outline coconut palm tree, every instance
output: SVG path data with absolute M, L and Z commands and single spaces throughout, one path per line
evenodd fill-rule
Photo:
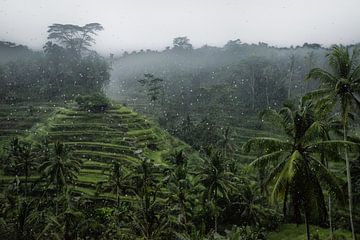
M 324 141 L 328 141 L 331 140 L 331 133 L 337 134 L 339 129 L 341 129 L 341 123 L 335 116 L 331 114 L 332 103 L 327 102 L 317 106 L 315 114 L 316 121 L 317 127 L 322 130 L 319 131 L 321 139 Z M 327 151 L 321 151 L 320 155 L 320 159 L 323 164 L 330 170 L 329 165 L 329 161 L 343 161 L 342 157 L 336 149 L 330 149 Z M 329 226 L 331 239 L 334 238 L 332 218 L 332 198 L 331 194 L 328 194 L 328 206 Z
M 27 198 L 28 192 L 28 178 L 32 169 L 34 169 L 37 164 L 35 160 L 36 156 L 31 143 L 21 141 L 17 138 L 15 138 L 11 141 L 10 145 L 8 159 L 6 167 L 5 165 L 6 170 L 10 170 L 13 174 L 20 175 L 25 175 L 25 182 L 24 180 L 25 188 L 25 198 Z
M 129 215 L 131 222 L 130 232 L 135 236 L 140 236 L 144 239 L 148 240 L 155 239 L 162 239 L 161 237 L 165 232 L 169 225 L 167 209 L 160 203 L 158 195 L 159 189 L 163 186 L 155 180 L 155 170 L 156 168 L 151 160 L 143 156 L 139 156 L 141 162 L 138 167 L 138 177 L 141 183 L 141 186 L 137 193 L 134 193 L 137 199 L 133 204 L 133 208 Z
M 37 239 L 48 239 L 50 235 L 52 239 L 62 239 L 66 240 L 77 239 L 79 227 L 84 221 L 84 214 L 72 206 L 70 199 L 70 195 L 66 191 L 63 201 L 66 206 L 62 212 L 55 216 L 51 211 L 46 210 L 48 209 L 34 211 L 32 216 L 30 222 L 36 226 L 43 226 L 41 230 L 37 235 Z
M 332 102 L 334 108 L 338 102 L 340 110 L 343 129 L 343 138 L 345 142 L 347 139 L 347 132 L 349 124 L 349 119 L 350 111 L 353 109 L 354 105 L 360 108 L 360 100 L 359 96 L 360 92 L 360 65 L 358 61 L 359 51 L 355 48 L 350 55 L 348 47 L 341 46 L 334 46 L 331 52 L 327 55 L 330 72 L 319 68 L 315 68 L 310 71 L 306 79 L 315 79 L 321 81 L 320 89 L 309 93 L 304 98 L 311 98 L 319 100 L 320 103 L 327 102 Z M 345 148 L 345 157 L 347 174 L 349 210 L 350 222 L 353 240 L 355 240 L 355 236 L 353 220 L 353 213 L 352 192 L 350 168 L 350 163 L 347 149 Z
M 217 143 L 217 145 L 221 148 L 223 156 L 226 158 L 231 158 L 236 148 L 233 142 L 233 138 L 231 130 L 229 127 L 223 128 L 221 134 L 219 134 L 219 138 L 220 138 Z
M 204 204 L 207 201 L 211 203 L 212 206 L 216 208 L 217 201 L 220 193 L 224 198 L 228 199 L 228 193 L 234 186 L 234 178 L 232 173 L 227 171 L 227 164 L 226 159 L 223 158 L 222 152 L 213 148 L 208 149 L 208 155 L 209 157 L 205 159 L 205 163 L 201 167 L 199 175 L 199 181 L 205 188 L 203 195 Z M 214 213 L 214 231 L 217 232 L 218 221 L 218 213 Z M 214 211 L 217 212 L 217 210 Z
M 180 151 L 175 153 L 171 156 L 173 161 L 175 164 L 174 168 L 170 171 L 168 184 L 167 185 L 169 191 L 168 204 L 172 206 L 171 210 L 176 217 L 174 221 L 178 226 L 186 230 L 188 226 L 188 220 L 191 215 L 189 211 L 190 207 L 190 193 L 189 191 L 191 187 L 191 183 L 188 178 L 187 159 L 182 151 Z
M 121 206 L 120 205 L 120 193 L 123 192 L 125 187 L 126 187 L 130 188 L 125 182 L 129 176 L 129 175 L 125 170 L 123 166 L 118 162 L 114 161 L 112 164 L 108 181 L 98 183 L 97 189 L 103 191 L 109 191 L 115 194 L 116 194 L 117 200 L 117 207 Z
M 39 167 L 39 171 L 43 174 L 43 178 L 47 179 L 49 185 L 55 186 L 56 192 L 56 198 L 60 192 L 66 190 L 68 185 L 72 183 L 77 178 L 77 174 L 80 170 L 80 163 L 76 160 L 71 159 L 70 151 L 63 143 L 57 142 L 54 145 L 54 147 L 49 159 L 41 164 Z M 57 213 L 57 206 L 56 211 Z
M 287 206 L 287 202 L 291 199 L 294 211 L 295 218 L 299 221 L 301 217 L 301 212 L 304 213 L 308 239 L 310 239 L 309 226 L 309 217 L 316 212 L 320 221 L 324 221 L 326 217 L 326 206 L 322 188 L 322 183 L 326 186 L 341 199 L 342 193 L 340 186 L 334 175 L 330 173 L 324 164 L 319 160 L 318 156 L 321 150 L 325 151 L 333 148 L 337 149 L 345 144 L 349 145 L 354 144 L 346 141 L 322 141 L 321 134 L 322 130 L 314 119 L 313 107 L 311 103 L 307 103 L 295 110 L 285 107 L 278 111 L 270 110 L 266 110 L 263 114 L 264 117 L 269 117 L 275 123 L 280 123 L 285 135 L 281 138 L 261 137 L 253 138 L 243 145 L 243 150 L 246 152 L 254 151 L 263 154 L 250 164 L 254 166 L 267 165 L 270 167 L 269 173 L 263 184 L 267 186 L 274 182 L 273 188 L 270 199 L 274 202 L 280 199 L 283 200 L 284 208 L 284 216 L 286 216 Z

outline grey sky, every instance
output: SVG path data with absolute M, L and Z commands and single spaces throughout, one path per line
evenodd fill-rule
M 351 43 L 360 42 L 360 0 L 175 0 L 41 0 L 0 0 L 0 39 L 25 44 L 33 48 L 40 48 L 46 40 L 46 34 L 47 26 L 53 23 L 69 23 L 81 25 L 91 22 L 100 22 L 106 29 L 98 35 L 96 49 L 104 52 L 118 52 L 122 50 L 144 49 L 148 48 L 162 49 L 171 44 L 174 37 L 181 36 L 188 36 L 196 48 L 205 44 L 220 46 L 224 45 L 228 40 L 239 38 L 244 42 L 255 43 L 262 41 L 272 45 L 285 46 L 302 44 L 306 42 L 316 42 L 327 45 L 334 43 Z

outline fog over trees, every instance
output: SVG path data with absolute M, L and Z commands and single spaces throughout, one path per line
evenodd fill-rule
M 350 42 L 327 44 L 311 41 L 282 47 L 263 41 L 255 43 L 237 38 L 228 39 L 225 44 L 207 44 L 200 46 L 186 31 L 164 41 L 172 44 L 159 47 L 153 42 L 154 36 L 142 40 L 144 46 L 155 44 L 150 49 L 126 50 L 120 44 L 109 52 L 99 50 L 98 45 L 104 43 L 101 35 L 112 31 L 117 35 L 117 28 L 112 29 L 98 20 L 107 19 L 101 11 L 106 9 L 110 19 L 113 14 L 109 7 L 90 1 L 83 7 L 91 12 L 96 5 L 100 17 L 93 16 L 89 22 L 84 13 L 82 21 L 53 21 L 43 30 L 44 40 L 38 48 L 27 46 L 24 41 L 0 40 L 0 239 L 54 239 L 77 240 L 83 239 L 202 240 L 284 240 L 300 239 L 315 240 L 360 239 L 360 44 L 355 36 Z M 148 4 L 137 1 L 132 5 L 123 4 L 125 12 L 138 5 L 137 17 L 142 18 L 158 12 L 182 17 L 185 23 L 196 16 L 206 18 L 210 12 L 219 13 L 219 24 L 231 17 L 238 4 L 231 1 L 203 6 L 204 13 L 178 12 L 189 7 L 178 3 L 177 10 L 160 11 L 156 1 L 148 13 L 143 11 Z M 214 31 L 213 39 L 222 39 L 233 25 L 229 24 L 221 31 Z M 173 29 L 180 30 L 170 15 L 163 29 L 174 23 Z M 198 18 L 189 29 L 189 34 L 200 22 Z M 341 11 L 327 6 L 322 9 L 332 12 Z M 162 40 L 170 31 L 155 36 Z M 135 28 L 143 33 L 152 29 Z M 344 1 L 351 17 L 353 12 Z M 66 5 L 58 4 L 59 12 Z M 4 3 L 7 7 L 12 10 L 11 3 Z M 219 12 L 225 9 L 229 16 Z M 166 10 L 169 3 L 162 2 Z M 74 9 L 68 8 L 69 16 Z M 199 3 L 188 3 L 193 7 Z

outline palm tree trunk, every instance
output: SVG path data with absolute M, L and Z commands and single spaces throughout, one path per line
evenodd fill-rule
M 217 209 L 217 204 L 216 206 L 217 202 L 217 188 L 215 188 L 215 193 L 214 197 L 215 205 L 215 210 L 214 225 L 214 231 L 217 232 L 218 220 L 217 222 L 218 218 L 217 220 L 218 216 Z
M 55 199 L 55 204 L 56 202 L 55 207 L 55 215 L 58 216 L 58 207 L 59 209 L 58 202 L 58 198 L 60 190 L 58 189 L 60 189 L 58 185 L 56 188 Z
M 270 104 L 269 101 L 268 86 L 268 78 L 266 78 L 265 89 L 266 99 L 266 103 L 268 109 Z
M 25 200 L 27 200 L 28 186 L 28 163 L 26 158 L 25 163 Z
M 290 75 L 288 83 L 288 99 L 292 98 L 291 97 L 291 89 L 292 85 L 291 87 L 294 71 L 294 55 L 292 55 L 290 61 L 291 61 L 290 64 Z
M 182 207 L 183 221 L 185 226 L 185 230 L 187 227 L 187 218 L 186 214 L 185 203 L 182 203 Z
M 116 191 L 117 201 L 117 207 L 119 210 L 119 205 L 120 201 L 119 196 L 119 191 L 118 187 L 116 187 Z
M 345 157 L 346 165 L 348 188 L 348 193 L 349 211 L 350 223 L 352 235 L 352 239 L 355 240 L 356 240 L 356 237 L 354 229 L 353 219 L 353 215 L 352 210 L 353 212 L 352 195 L 351 176 L 350 168 L 350 164 L 348 156 L 347 148 L 345 148 Z M 347 125 L 345 122 L 343 125 L 344 137 L 344 141 L 347 141 Z
M 288 99 L 292 98 L 291 97 L 291 90 L 292 76 L 292 72 L 289 79 L 288 88 Z
M 55 216 L 58 216 L 58 194 L 56 193 L 55 199 L 56 203 L 55 208 Z
M 256 109 L 255 108 L 255 74 L 253 69 L 252 72 L 252 79 L 251 84 L 252 100 L 252 110 Z
M 328 207 L 329 223 L 330 235 L 330 239 L 333 240 L 333 236 L 334 236 L 333 232 L 332 219 L 332 205 L 331 196 L 329 192 L 328 201 Z M 329 165 L 327 159 L 325 159 L 324 154 L 324 152 L 321 152 L 321 157 L 323 161 L 324 162 L 327 169 L 329 169 Z M 322 139 L 325 141 L 326 141 L 326 139 Z
M 287 205 L 288 195 L 289 187 L 287 184 L 285 191 L 284 201 L 283 206 L 283 213 L 284 217 L 283 220 L 284 224 L 286 221 L 287 209 Z
M 328 199 L 329 211 L 328 215 L 329 213 L 329 221 L 330 235 L 330 239 L 333 240 L 334 238 L 333 230 L 332 221 L 332 206 L 331 197 L 329 193 Z
M 310 240 L 310 227 L 309 226 L 307 210 L 305 210 L 305 220 L 306 230 L 307 240 Z

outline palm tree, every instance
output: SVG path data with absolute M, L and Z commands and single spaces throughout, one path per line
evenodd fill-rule
M 219 137 L 220 139 L 218 140 L 217 145 L 221 148 L 223 156 L 226 158 L 230 158 L 234 152 L 235 150 L 235 144 L 234 146 L 231 130 L 229 127 L 225 127 L 227 128 L 223 129 Z
M 43 224 L 45 226 L 41 230 L 37 236 L 37 239 L 48 239 L 50 235 L 52 239 L 62 239 L 66 240 L 77 239 L 78 232 L 80 224 L 84 221 L 84 217 L 83 213 L 68 205 L 64 211 L 58 215 L 54 215 L 48 211 L 42 212 L 36 211 L 33 217 L 33 221 L 37 223 L 37 225 Z M 38 223 L 36 221 L 39 217 L 43 222 Z
M 358 63 L 359 50 L 355 48 L 350 56 L 348 47 L 341 46 L 334 46 L 331 52 L 327 55 L 329 64 L 331 71 L 329 72 L 319 68 L 315 68 L 310 71 L 306 79 L 318 79 L 321 83 L 321 87 L 317 90 L 309 93 L 304 97 L 309 98 L 317 99 L 321 102 L 332 102 L 334 107 L 336 103 L 339 103 L 343 128 L 343 138 L 345 142 L 347 139 L 347 132 L 349 124 L 349 113 L 355 104 L 360 109 L 360 101 L 358 97 L 360 93 L 360 66 Z M 345 157 L 347 173 L 349 211 L 352 236 L 353 240 L 356 238 L 354 229 L 353 218 L 352 188 L 351 184 L 350 163 L 347 150 L 345 147 Z
M 264 218 L 265 220 L 266 214 L 265 209 L 263 203 L 263 197 L 255 191 L 257 187 L 249 182 L 248 182 L 242 186 L 241 193 L 241 200 L 240 204 L 242 208 L 241 215 L 241 217 L 247 225 L 252 226 L 260 226 L 263 221 Z
M 251 165 L 255 166 L 273 164 L 267 177 L 264 182 L 267 187 L 271 182 L 275 182 L 271 195 L 271 201 L 274 202 L 279 199 L 283 200 L 284 208 L 284 216 L 286 216 L 287 204 L 290 196 L 293 206 L 295 218 L 299 221 L 302 210 L 304 213 L 308 239 L 310 238 L 309 227 L 309 218 L 311 212 L 317 212 L 320 221 L 326 219 L 326 206 L 322 189 L 321 183 L 324 184 L 341 199 L 342 192 L 337 180 L 334 175 L 330 173 L 324 164 L 318 159 L 319 151 L 333 148 L 337 149 L 340 146 L 352 143 L 344 141 L 322 141 L 321 134 L 322 130 L 314 119 L 313 108 L 310 102 L 296 110 L 292 110 L 288 107 L 283 108 L 277 112 L 273 110 L 268 110 L 264 112 L 264 116 L 270 117 L 274 123 L 280 123 L 285 133 L 282 138 L 259 137 L 250 139 L 243 147 L 244 152 L 254 151 L 259 152 L 263 155 L 254 160 Z
M 320 130 L 321 128 L 320 135 L 322 140 L 327 141 L 331 140 L 331 132 L 338 133 L 338 129 L 341 129 L 341 124 L 334 116 L 330 114 L 331 112 L 332 103 L 327 102 L 317 106 L 315 114 L 316 121 Z M 334 160 L 332 161 L 337 161 L 342 160 L 342 158 L 337 150 L 338 149 L 330 149 L 327 151 L 321 150 L 320 157 L 321 162 L 329 169 L 329 161 Z M 328 194 L 328 204 L 329 226 L 331 239 L 335 238 L 334 237 L 332 219 L 332 199 L 331 194 Z
M 116 194 L 117 200 L 117 207 L 121 206 L 120 205 L 120 192 L 122 192 L 126 186 L 125 182 L 126 180 L 129 176 L 125 171 L 125 170 L 120 163 L 115 161 L 112 164 L 111 170 L 108 181 L 104 182 L 100 182 L 97 189 L 101 189 L 103 191 L 109 191 L 115 194 Z
M 130 211 L 131 226 L 131 230 L 134 235 L 141 235 L 142 238 L 147 240 L 154 239 L 161 239 L 161 237 L 164 233 L 164 231 L 168 226 L 168 211 L 161 205 L 158 197 L 158 193 L 161 186 L 155 179 L 155 167 L 152 161 L 145 157 L 139 156 L 141 162 L 138 169 L 138 176 L 140 180 L 141 184 L 138 194 L 135 193 L 137 200 L 135 201 L 133 211 Z
M 63 143 L 55 142 L 53 151 L 50 155 L 50 158 L 39 166 L 39 170 L 48 181 L 48 184 L 55 186 L 56 190 L 56 198 L 60 192 L 65 189 L 66 190 L 68 185 L 72 183 L 77 178 L 77 174 L 80 170 L 80 163 L 76 160 L 72 160 L 70 154 L 69 150 Z M 56 216 L 57 214 L 57 208 L 56 210 Z
M 25 198 L 27 198 L 28 192 L 28 178 L 30 174 L 31 169 L 33 169 L 36 165 L 35 158 L 35 154 L 34 152 L 31 144 L 27 142 L 23 142 L 18 139 L 19 138 L 14 138 L 11 142 L 9 152 L 8 163 L 9 170 L 13 171 L 15 174 L 24 175 L 25 175 Z
M 31 231 L 31 227 L 28 220 L 29 216 L 31 213 L 33 209 L 33 202 L 21 201 L 18 205 L 17 215 L 16 224 L 16 238 L 19 239 L 28 239 Z
M 234 182 L 233 173 L 226 171 L 227 164 L 226 159 L 223 158 L 221 151 L 210 148 L 208 152 L 209 157 L 205 159 L 205 162 L 200 170 L 199 177 L 199 181 L 205 188 L 203 195 L 204 204 L 207 201 L 213 203 L 215 209 L 219 195 L 219 193 L 228 200 L 228 192 L 234 187 L 233 180 Z M 218 221 L 218 213 L 215 213 L 214 220 L 214 231 L 217 232 Z
M 174 159 L 175 165 L 173 169 L 172 169 L 170 173 L 168 185 L 169 193 L 168 204 L 173 207 L 171 209 L 177 217 L 175 221 L 177 226 L 178 225 L 186 230 L 188 226 L 188 217 L 189 213 L 190 193 L 189 195 L 190 184 L 191 184 L 188 178 L 187 160 L 182 150 L 172 155 Z

